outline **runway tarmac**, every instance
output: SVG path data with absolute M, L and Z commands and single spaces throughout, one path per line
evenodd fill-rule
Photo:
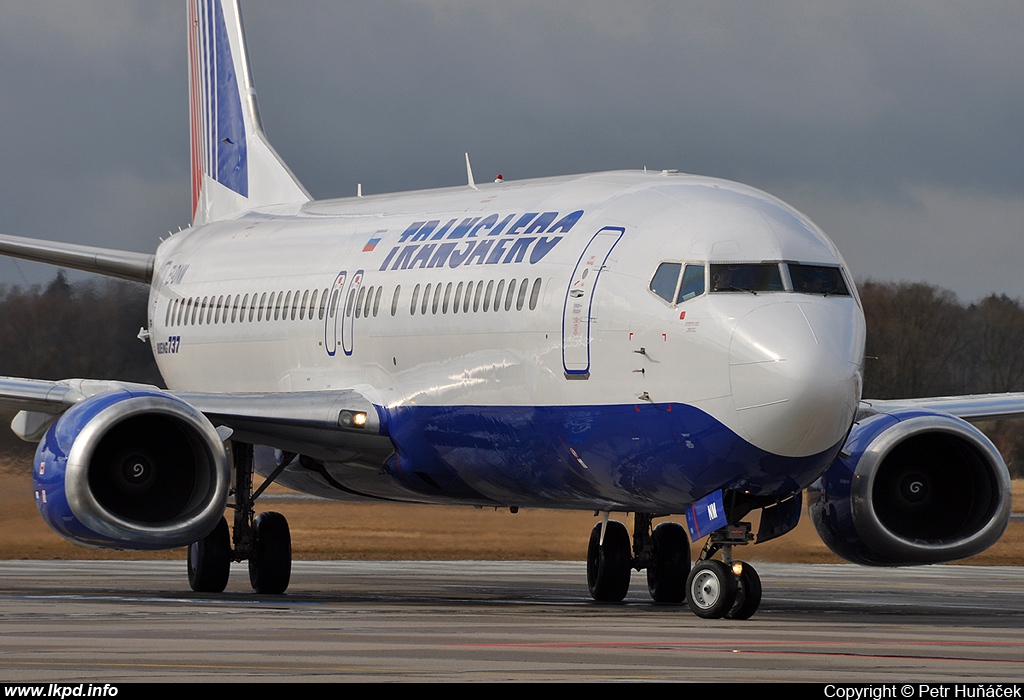
M 1024 568 L 948 566 L 885 570 L 846 565 L 757 565 L 765 589 L 761 610 L 747 622 L 700 620 L 684 606 L 655 606 L 647 597 L 645 575 L 635 573 L 628 598 L 621 605 L 596 604 L 589 599 L 583 562 L 295 562 L 290 590 L 285 596 L 256 596 L 249 591 L 245 565 L 235 565 L 227 593 L 203 596 L 188 591 L 184 562 L 4 561 L 0 563 L 0 680 L 9 682 L 254 681 L 805 681 L 831 683 L 1019 682 L 1024 675 Z

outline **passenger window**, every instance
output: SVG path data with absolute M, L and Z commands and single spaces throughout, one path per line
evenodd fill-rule
M 531 311 L 536 309 L 539 297 L 542 281 L 540 277 L 534 282 L 530 297 L 529 308 Z
M 674 303 L 676 291 L 682 266 L 681 263 L 662 262 L 658 267 L 649 285 L 650 290 L 669 303 Z
M 442 289 L 440 282 L 435 287 L 431 308 L 431 312 L 437 315 L 439 306 Z
M 364 302 L 366 297 L 367 287 L 364 286 L 359 289 L 358 297 L 355 304 L 355 317 L 360 318 L 363 314 L 363 308 Z
M 340 288 L 335 288 L 331 295 L 330 304 L 328 314 L 330 318 L 335 318 L 337 314 L 338 310 L 338 304 L 340 297 Z
M 492 307 L 494 311 L 499 311 L 504 293 L 504 289 L 505 281 L 500 279 L 497 284 L 493 301 L 493 307 Z
M 492 294 L 494 284 L 494 280 L 488 280 L 486 288 L 484 295 L 482 311 L 485 312 L 489 311 L 490 307 L 490 302 Z M 478 291 L 479 293 L 479 286 Z
M 455 290 L 455 294 L 453 302 L 452 309 L 453 313 L 458 313 L 460 308 L 461 302 L 464 283 L 463 282 L 459 282 Z

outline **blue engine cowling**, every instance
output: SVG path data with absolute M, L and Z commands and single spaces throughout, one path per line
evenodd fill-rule
M 77 544 L 109 548 L 150 550 L 180 547 L 196 541 L 210 533 L 224 513 L 232 476 L 225 446 L 207 417 L 180 399 L 157 391 L 118 390 L 87 398 L 66 411 L 48 430 L 37 448 L 33 470 L 36 503 L 44 520 L 58 533 Z
M 837 461 L 809 488 L 809 512 L 820 536 L 833 552 L 849 561 L 865 565 L 892 566 L 929 564 L 961 559 L 982 552 L 997 541 L 1007 526 L 1011 508 L 1011 487 L 1007 467 L 994 445 L 975 427 L 952 415 L 922 410 L 872 414 L 856 423 Z

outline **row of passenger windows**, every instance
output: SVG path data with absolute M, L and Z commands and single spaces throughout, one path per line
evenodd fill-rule
M 745 264 L 712 264 L 708 266 L 710 270 L 710 292 L 767 292 L 788 291 L 810 294 L 849 296 L 849 291 L 839 266 L 798 264 L 794 263 L 772 262 Z M 705 293 L 705 266 L 701 264 L 686 264 L 675 262 L 664 262 L 659 265 L 650 282 L 650 290 L 669 303 L 676 304 Z
M 220 295 L 175 299 L 166 306 L 165 327 L 287 320 L 324 320 L 325 316 L 334 317 L 339 311 L 341 289 L 266 292 L 250 294 Z M 542 282 L 541 278 L 534 279 L 531 288 L 529 278 L 520 279 L 428 284 L 423 288 L 419 283 L 413 288 L 409 314 L 444 313 L 462 313 L 505 309 L 534 310 L 538 303 Z M 348 291 L 343 311 L 346 317 L 378 317 L 383 289 L 379 286 L 361 286 Z M 395 316 L 399 309 L 401 288 L 400 284 L 394 288 L 390 315 Z
M 535 279 L 531 286 L 528 277 L 521 280 L 514 279 L 493 281 L 461 282 L 453 287 L 453 283 L 431 285 L 427 284 L 421 291 L 421 285 L 417 284 L 413 290 L 410 305 L 410 314 L 426 314 L 429 307 L 430 313 L 454 313 L 483 312 L 515 309 L 520 312 L 527 306 L 531 311 L 536 309 L 539 299 L 542 282 L 540 278 Z M 394 306 L 391 312 L 394 316 L 395 310 Z

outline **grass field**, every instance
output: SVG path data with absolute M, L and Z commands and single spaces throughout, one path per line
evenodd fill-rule
M 275 510 L 287 516 L 291 529 L 295 559 L 389 559 L 584 560 L 590 531 L 597 520 L 592 512 L 521 509 L 514 515 L 507 510 L 413 505 L 347 504 L 318 500 L 297 499 L 268 502 L 260 510 Z M 43 559 L 184 559 L 184 549 L 153 553 L 125 552 L 78 547 L 57 536 L 43 523 L 35 508 L 30 475 L 31 450 L 0 456 L 0 546 L 0 559 L 38 558 Z M 779 539 L 744 549 L 737 556 L 752 561 L 816 563 L 840 562 L 820 540 L 806 515 L 794 531 Z M 1024 565 L 1024 522 L 1013 520 L 1000 542 L 986 552 L 962 563 L 983 565 Z M 1014 481 L 1014 503 L 1024 503 L 1024 481 Z M 632 517 L 618 514 L 631 528 Z M 700 548 L 695 545 L 692 552 L 695 558 Z

